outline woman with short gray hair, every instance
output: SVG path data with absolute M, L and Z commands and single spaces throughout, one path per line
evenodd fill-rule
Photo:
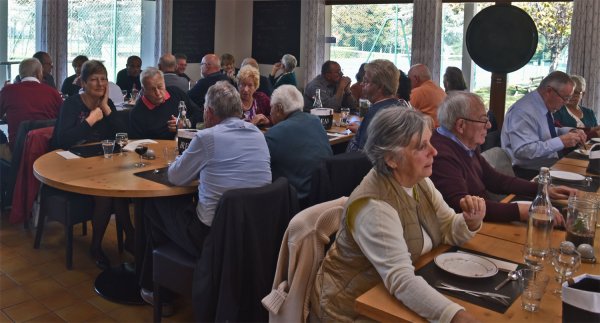
M 437 152 L 430 144 L 432 120 L 418 111 L 396 107 L 390 107 L 379 112 L 372 121 L 364 151 L 375 166 L 352 193 L 345 205 L 344 213 L 335 242 L 329 250 L 319 270 L 311 298 L 312 312 L 322 320 L 341 321 L 353 321 L 360 317 L 354 310 L 354 299 L 382 282 L 388 291 L 405 305 L 427 320 L 445 322 L 475 320 L 461 306 L 449 300 L 434 289 L 422 277 L 414 275 L 414 264 L 420 257 L 440 244 L 460 245 L 474 236 L 480 228 L 485 212 L 485 205 L 482 198 L 466 195 L 461 202 L 463 213 L 458 215 L 444 202 L 442 197 L 428 178 L 431 174 L 433 159 Z
M 280 61 L 274 64 L 271 72 L 269 76 L 269 80 L 274 90 L 280 86 L 286 84 L 296 86 L 297 84 L 296 78 L 294 70 L 297 64 L 297 60 L 293 55 L 289 54 L 285 54 Z

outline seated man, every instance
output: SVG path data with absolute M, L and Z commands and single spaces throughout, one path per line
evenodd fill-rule
M 229 189 L 259 187 L 271 183 L 270 156 L 264 136 L 257 127 L 240 119 L 242 112 L 240 95 L 231 84 L 226 81 L 217 83 L 208 90 L 204 112 L 205 129 L 198 131 L 187 149 L 168 169 L 168 180 L 175 185 L 185 185 L 195 180 L 199 181 L 197 203 L 190 197 L 158 198 L 148 200 L 144 213 L 150 228 L 150 241 L 155 245 L 168 240 L 173 241 L 190 255 L 200 257 L 204 239 L 209 234 L 216 208 L 222 194 Z M 144 260 L 142 275 L 142 296 L 147 302 L 152 303 L 152 257 L 150 249 Z
M 37 51 L 32 57 L 39 60 L 42 65 L 42 70 L 43 74 L 41 82 L 48 85 L 53 88 L 57 88 L 56 87 L 55 81 L 52 75 L 53 62 L 52 59 L 48 53 L 43 51 Z M 21 82 L 21 78 L 18 74 L 13 83 L 17 83 Z
M 440 127 L 433 131 L 431 142 L 438 152 L 434 159 L 431 179 L 444 198 L 448 205 L 458 212 L 461 210 L 459 201 L 468 194 L 484 197 L 487 211 L 485 221 L 501 222 L 518 221 L 527 221 L 529 204 L 523 203 L 500 203 L 489 199 L 487 191 L 500 194 L 513 194 L 535 196 L 537 191 L 537 183 L 531 182 L 515 177 L 508 176 L 498 172 L 482 157 L 478 148 L 485 140 L 487 130 L 490 126 L 482 99 L 476 94 L 465 92 L 453 91 L 440 106 L 438 112 Z M 565 199 L 571 194 L 575 194 L 576 190 L 561 186 L 549 188 L 550 197 L 554 199 Z M 556 223 L 562 223 L 561 217 Z
M 551 73 L 543 79 L 536 90 L 524 96 L 512 105 L 506 114 L 501 133 L 501 141 L 502 147 L 510 155 L 516 175 L 526 179 L 530 179 L 537 175 L 540 167 L 550 167 L 562 156 L 561 151 L 565 148 L 573 147 L 586 141 L 586 137 L 583 131 L 567 127 L 559 128 L 555 127 L 552 113 L 556 111 L 569 101 L 573 93 L 574 83 L 565 72 L 556 71 Z
M 324 108 L 331 108 L 338 112 L 342 107 L 351 109 L 351 111 L 355 111 L 357 107 L 357 103 L 350 91 L 351 78 L 343 75 L 340 65 L 336 62 L 332 61 L 326 61 L 322 66 L 321 73 L 306 85 L 304 92 L 304 107 L 305 111 L 309 111 L 312 107 L 314 102 L 314 97 L 317 89 L 320 89 L 320 97 Z
M 175 56 L 171 54 L 166 54 L 159 58 L 158 69 L 163 72 L 164 79 L 166 87 L 174 86 L 185 92 L 189 91 L 189 81 L 183 77 L 176 74 L 177 65 Z
M 43 67 L 39 60 L 35 58 L 23 59 L 19 66 L 19 76 L 21 81 L 16 84 L 9 84 L 4 86 L 0 92 L 0 116 L 2 116 L 8 121 L 8 135 L 10 152 L 13 150 L 19 126 L 23 121 L 32 120 L 45 120 L 57 118 L 61 106 L 63 102 L 57 90 L 45 84 L 41 83 L 43 76 Z M 7 160 L 12 160 L 11 155 L 8 154 L 2 157 Z
M 274 91 L 271 100 L 271 118 L 274 126 L 268 130 L 265 136 L 271 157 L 271 168 L 274 180 L 279 177 L 286 177 L 290 183 L 296 188 L 299 200 L 307 197 L 310 189 L 312 172 L 318 167 L 320 160 L 333 155 L 326 133 L 319 119 L 315 116 L 302 112 L 303 104 L 302 94 L 293 85 L 282 85 Z
M 139 91 L 141 89 L 141 85 L 139 77 L 141 71 L 142 61 L 140 57 L 135 55 L 128 57 L 125 69 L 120 70 L 117 74 L 116 83 L 122 90 L 126 90 L 129 96 L 134 88 Z
M 408 76 L 410 80 L 412 89 L 410 95 L 410 104 L 416 109 L 429 116 L 434 120 L 435 126 L 438 126 L 437 113 L 438 106 L 444 99 L 446 95 L 445 91 L 431 80 L 431 73 L 427 66 L 423 64 L 416 64 L 411 67 L 408 72 Z
M 199 80 L 193 88 L 189 90 L 187 94 L 194 103 L 200 107 L 204 106 L 205 95 L 210 87 L 219 81 L 225 80 L 229 81 L 227 75 L 221 73 L 221 64 L 218 56 L 211 54 L 207 54 L 202 58 L 201 67 L 201 71 L 202 79 Z
M 178 115 L 178 108 L 180 101 L 184 101 L 187 108 L 187 117 L 193 125 L 202 120 L 201 110 L 195 105 L 183 91 L 176 87 L 165 87 L 165 82 L 161 71 L 153 67 L 148 67 L 141 74 L 143 92 L 143 96 L 136 103 L 130 114 L 130 127 L 129 134 L 130 138 L 173 139 L 176 132 L 176 118 Z
M 81 84 L 79 81 L 79 77 L 81 73 L 82 64 L 89 60 L 87 56 L 83 55 L 78 55 L 80 56 L 75 57 L 72 62 L 72 66 L 75 72 L 76 73 L 66 78 L 63 82 L 61 89 L 62 94 L 70 96 L 78 94 L 81 88 Z M 121 95 L 121 93 L 118 94 Z
M 185 73 L 187 66 L 187 56 L 184 54 L 175 54 L 176 59 L 177 63 L 177 67 L 176 72 L 178 76 L 183 77 L 189 82 L 190 81 L 191 81 L 190 77 Z

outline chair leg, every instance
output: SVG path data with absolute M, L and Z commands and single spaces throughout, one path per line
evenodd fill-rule
M 69 225 L 65 226 L 66 248 L 66 267 L 69 271 L 70 270 L 72 269 L 73 247 L 73 225 Z
M 40 210 L 36 232 L 36 234 L 34 242 L 34 249 L 39 249 L 41 238 L 44 228 L 46 217 L 46 215 L 43 208 L 40 208 Z
M 124 248 L 123 239 L 123 226 L 121 222 L 117 219 L 116 220 L 116 215 L 115 217 L 116 227 L 117 239 L 118 249 L 119 253 L 123 253 Z
M 161 288 L 159 283 L 154 282 L 153 287 L 154 285 L 153 298 L 153 316 L 154 316 L 153 320 L 155 323 L 159 323 L 161 322 L 162 314 L 162 307 L 160 293 Z

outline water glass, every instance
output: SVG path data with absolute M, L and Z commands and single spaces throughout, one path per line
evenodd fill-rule
M 112 158 L 115 142 L 114 140 L 104 140 L 100 143 L 102 143 L 102 147 L 104 156 L 104 158 Z
M 126 133 L 116 133 L 115 138 L 115 144 L 120 147 L 120 151 L 119 155 L 123 155 L 123 151 L 124 147 L 128 144 L 128 134 Z
M 522 304 L 522 308 L 527 311 L 534 312 L 538 310 L 540 306 L 541 300 L 544 294 L 549 281 L 549 276 L 540 271 L 536 271 L 531 269 L 522 269 L 518 271 L 519 278 L 519 282 L 522 292 L 521 298 Z
M 350 113 L 350 109 L 348 108 L 341 108 L 340 113 L 340 126 L 347 126 L 348 124 L 348 120 Z
M 177 147 L 163 147 L 163 156 L 165 159 L 167 165 L 169 166 L 175 161 L 177 154 L 178 156 L 178 151 Z

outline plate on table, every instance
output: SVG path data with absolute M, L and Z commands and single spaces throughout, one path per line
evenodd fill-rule
M 576 148 L 575 152 L 582 155 L 587 156 L 589 156 L 589 150 L 577 149 Z
M 451 253 L 444 253 L 435 257 L 434 261 L 437 266 L 443 270 L 459 276 L 471 278 L 484 278 L 494 276 L 498 271 L 497 266 L 489 260 L 475 255 L 466 253 L 453 252 Z
M 591 138 L 590 140 L 593 142 L 598 143 L 600 143 L 600 138 Z
M 554 178 L 567 181 L 581 181 L 585 179 L 586 178 L 582 175 L 576 173 L 563 171 L 550 171 L 550 174 L 552 178 Z

